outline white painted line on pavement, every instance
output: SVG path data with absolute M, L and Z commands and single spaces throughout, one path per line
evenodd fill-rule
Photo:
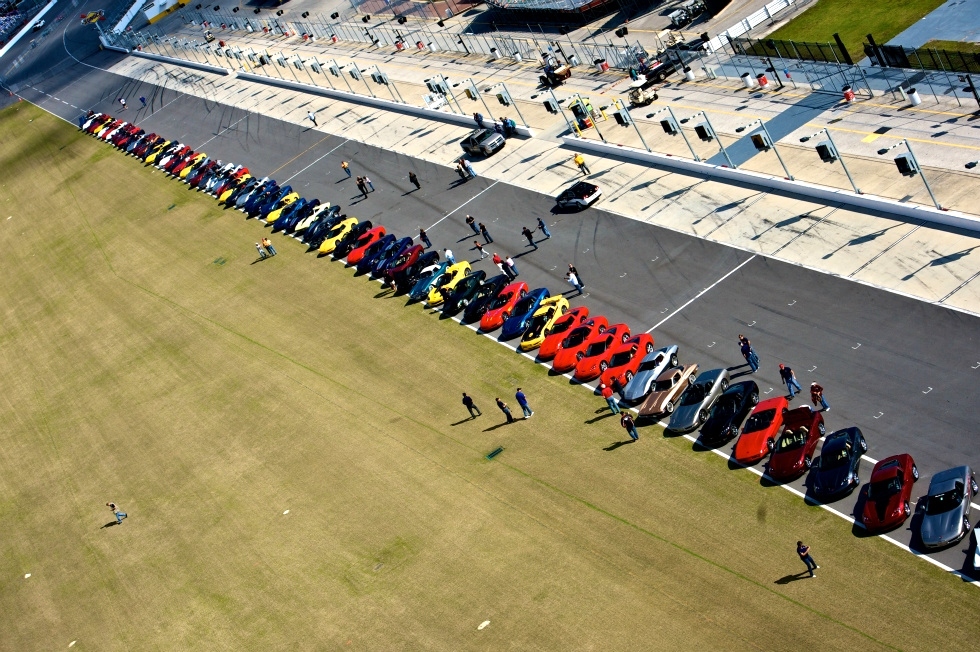
M 753 255 L 744 261 L 706 288 L 705 288 L 695 296 L 645 332 L 650 333 L 692 303 L 733 274 L 757 257 L 757 255 Z
M 310 164 L 299 171 L 285 180 L 283 184 L 287 183 L 294 178 L 314 165 L 324 158 L 332 153 L 349 142 L 349 139 L 343 141 L 343 142 L 327 152 L 322 156 L 318 158 Z
M 453 214 L 461 209 L 492 188 L 497 185 L 501 181 L 494 181 L 492 184 L 479 193 L 478 193 L 445 215 L 426 229 L 426 230 L 430 230 Z

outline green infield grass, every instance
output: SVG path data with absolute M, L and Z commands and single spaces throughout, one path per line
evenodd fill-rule
M 863 47 L 867 34 L 872 34 L 878 44 L 884 44 L 942 4 L 945 0 L 904 0 L 897 2 L 874 0 L 816 0 L 809 8 L 767 37 L 774 39 L 824 43 L 833 42 L 833 33 L 839 33 L 854 62 L 864 58 Z
M 483 336 L 388 293 L 338 264 L 305 253 L 299 243 L 277 237 L 278 256 L 256 264 L 253 244 L 265 232 L 260 225 L 23 102 L 0 113 L 0 228 L 3 264 L 0 430 L 0 650 L 174 650 L 967 650 L 980 641 L 979 590 L 885 541 L 852 535 L 850 524 L 782 489 L 761 486 L 759 477 L 648 426 L 637 443 L 613 447 L 627 437 L 599 398 Z M 492 400 L 499 395 L 511 404 L 518 384 L 528 393 L 535 417 L 506 426 Z M 821 569 L 807 581 L 794 549 L 798 538 L 810 544 Z M 460 392 L 473 394 L 484 415 L 469 421 Z M 104 503 L 111 500 L 130 516 L 118 526 Z

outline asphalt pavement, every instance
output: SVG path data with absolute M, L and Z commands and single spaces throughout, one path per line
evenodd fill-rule
M 551 196 L 482 177 L 461 183 L 452 168 L 418 158 L 247 111 L 250 106 L 283 93 L 272 87 L 233 105 L 220 104 L 181 90 L 204 82 L 194 74 L 162 76 L 158 83 L 143 82 L 101 71 L 122 55 L 91 50 L 66 67 L 51 40 L 18 75 L 36 75 L 41 65 L 52 74 L 42 75 L 21 95 L 73 123 L 83 108 L 118 113 L 117 96 L 150 98 L 147 110 L 131 99 L 126 117 L 139 117 L 141 126 L 208 152 L 211 156 L 245 164 L 257 175 L 286 179 L 304 196 L 342 204 L 346 213 L 383 224 L 398 235 L 416 235 L 419 226 L 426 227 L 437 250 L 447 247 L 490 274 L 497 270 L 471 250 L 473 235 L 463 221 L 468 213 L 487 224 L 495 241 L 486 250 L 515 256 L 522 281 L 560 293 L 571 290 L 561 277 L 570 262 L 579 268 L 588 294 L 570 298 L 572 305 L 588 304 L 592 313 L 628 323 L 636 333 L 651 329 L 658 345 L 679 344 L 681 362 L 698 362 L 702 370 L 725 366 L 744 372 L 735 336 L 745 332 L 763 359 L 761 371 L 753 377 L 766 397 L 782 391 L 776 365 L 782 361 L 794 368 L 804 389 L 812 380 L 824 385 L 832 410 L 826 417 L 828 431 L 857 424 L 867 436 L 870 458 L 880 459 L 899 452 L 911 452 L 923 476 L 913 495 L 922 496 L 932 473 L 962 463 L 978 464 L 974 406 L 980 398 L 976 317 L 611 213 L 599 207 L 576 213 L 555 212 Z M 353 173 L 370 175 L 377 190 L 364 201 L 339 166 L 342 160 L 351 160 Z M 521 226 L 533 227 L 538 216 L 545 218 L 554 237 L 531 248 L 521 234 Z M 965 543 L 930 555 L 952 568 L 963 567 Z M 890 536 L 902 543 L 912 544 L 911 521 Z M 833 506 L 849 515 L 857 498 L 857 493 Z M 414 192 L 406 179 L 410 170 L 419 176 L 423 189 Z M 802 480 L 791 485 L 806 492 Z M 315 106 L 322 98 L 307 98 Z M 283 92 L 284 101 L 297 101 Z

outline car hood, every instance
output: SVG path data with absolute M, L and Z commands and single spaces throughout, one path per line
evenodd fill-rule
M 789 451 L 779 452 L 775 452 L 770 456 L 769 466 L 771 473 L 775 475 L 783 475 L 795 473 L 803 468 L 803 461 L 806 445 Z
M 842 466 L 825 470 L 814 470 L 813 487 L 815 492 L 819 494 L 831 494 L 844 489 L 849 485 L 848 478 L 850 474 L 850 468 L 847 464 Z
M 638 401 L 646 395 L 650 386 L 664 369 L 659 368 L 654 370 L 647 370 L 641 371 L 635 374 L 633 379 L 627 384 L 622 393 L 624 400 L 629 401 Z
M 964 513 L 962 505 L 947 512 L 933 515 L 924 514 L 920 527 L 920 533 L 923 544 L 931 546 L 940 546 L 953 541 L 957 539 L 961 530 Z
M 699 411 L 704 408 L 706 402 L 702 402 L 691 405 L 680 406 L 676 407 L 669 421 L 668 428 L 673 430 L 691 428 L 697 424 Z
M 867 500 L 864 505 L 863 512 L 863 520 L 866 525 L 873 526 L 888 522 L 894 518 L 901 518 L 901 515 L 893 517 L 894 512 L 902 508 L 901 493 L 896 493 L 891 495 L 885 500 Z

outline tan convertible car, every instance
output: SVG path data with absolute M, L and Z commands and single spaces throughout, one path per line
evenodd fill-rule
M 658 377 L 651 392 L 639 407 L 638 411 L 640 417 L 654 417 L 663 414 L 669 414 L 673 412 L 677 400 L 689 385 L 697 378 L 698 366 L 695 362 L 684 366 L 674 367 L 666 370 Z

